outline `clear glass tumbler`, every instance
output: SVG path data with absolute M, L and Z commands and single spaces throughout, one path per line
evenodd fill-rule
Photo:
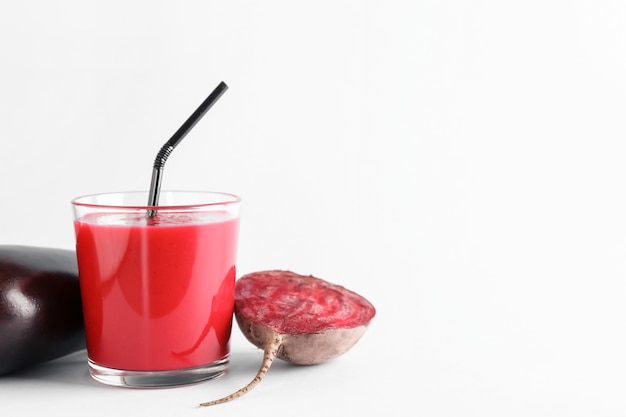
M 87 341 L 88 364 L 92 377 L 104 384 L 133 387 L 168 387 L 194 383 L 224 375 L 228 367 L 234 300 L 237 246 L 241 200 L 237 196 L 224 193 L 197 191 L 161 191 L 157 207 L 147 205 L 148 192 L 123 192 L 87 195 L 72 200 L 78 265 Z

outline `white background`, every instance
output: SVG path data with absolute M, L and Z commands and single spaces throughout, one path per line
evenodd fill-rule
M 263 1 L 49 1 L 2 2 L 0 9 L 0 208 L 0 243 L 73 248 L 70 199 L 86 193 L 147 189 L 155 153 L 222 79 L 231 87 L 174 152 L 166 164 L 163 188 L 220 190 L 238 194 L 244 199 L 238 273 L 284 268 L 325 278 L 362 294 L 377 307 L 377 316 L 365 336 L 346 355 L 318 367 L 292 367 L 277 362 L 258 388 L 236 401 L 209 409 L 196 409 L 196 403 L 217 398 L 247 383 L 259 366 L 261 353 L 234 331 L 231 373 L 224 378 L 191 387 L 148 391 L 103 387 L 89 378 L 82 353 L 0 381 L 0 411 L 40 416 L 55 411 L 67 416 L 153 415 L 293 415 L 530 416 L 626 416 L 626 202 L 624 182 L 626 175 L 626 3 L 619 0 L 567 0 Z

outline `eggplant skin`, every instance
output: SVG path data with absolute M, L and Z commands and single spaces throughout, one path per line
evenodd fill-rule
M 74 251 L 54 248 L 12 245 L 0 245 L 0 375 L 8 374 L 85 349 L 86 345 L 76 255 Z

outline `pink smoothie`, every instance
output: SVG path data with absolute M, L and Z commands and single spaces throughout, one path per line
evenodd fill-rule
M 147 220 L 141 215 L 97 214 L 82 218 L 75 222 L 78 261 L 86 329 L 88 354 L 90 360 L 101 366 L 118 369 L 144 371 L 169 370 L 202 366 L 228 358 L 234 301 L 235 268 L 238 228 L 238 219 L 219 213 L 210 213 L 211 218 L 198 219 L 196 214 L 184 214 L 158 213 L 154 224 L 146 224 Z

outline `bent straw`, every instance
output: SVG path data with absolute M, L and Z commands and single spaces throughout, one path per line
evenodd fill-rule
M 154 162 L 148 200 L 148 206 L 155 207 L 158 205 L 161 183 L 165 162 L 174 149 L 229 87 L 222 81 L 185 122 L 163 146 L 157 154 Z M 148 217 L 152 217 L 156 215 L 156 210 L 151 209 L 147 213 Z

